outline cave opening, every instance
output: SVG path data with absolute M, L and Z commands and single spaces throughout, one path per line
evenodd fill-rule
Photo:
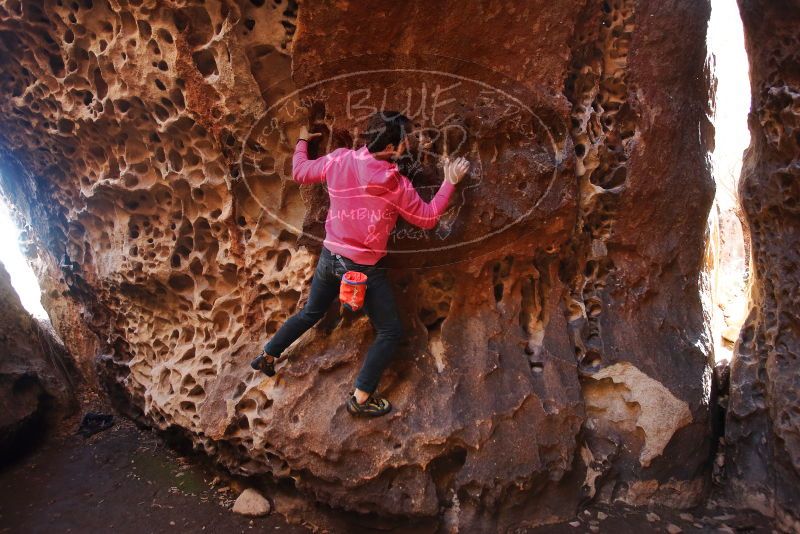
M 41 291 L 37 276 L 22 251 L 21 232 L 14 217 L 12 203 L 0 193 L 0 260 L 9 274 L 12 286 L 18 295 L 23 306 L 32 316 L 39 320 L 49 321 L 48 316 L 41 303 Z
M 734 346 L 747 313 L 748 291 L 748 261 L 749 253 L 742 209 L 737 191 L 744 151 L 750 143 L 750 134 L 746 118 L 750 108 L 750 86 L 748 60 L 744 44 L 743 27 L 736 0 L 711 0 L 712 11 L 708 26 L 707 43 L 709 58 L 715 79 L 712 123 L 715 130 L 715 144 L 711 156 L 712 171 L 716 186 L 715 199 L 708 220 L 709 233 L 707 263 L 710 273 L 711 327 L 716 362 L 730 361 Z

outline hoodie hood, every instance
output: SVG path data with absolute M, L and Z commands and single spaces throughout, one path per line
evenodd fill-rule
M 357 176 L 359 184 L 366 187 L 365 191 L 372 195 L 380 196 L 389 192 L 395 191 L 399 185 L 398 175 L 400 171 L 397 164 L 375 158 L 369 151 L 365 145 L 356 151 L 356 158 L 364 162 L 364 166 L 360 168 Z

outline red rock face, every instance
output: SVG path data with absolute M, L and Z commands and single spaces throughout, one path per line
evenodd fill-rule
M 752 142 L 745 154 L 739 192 L 752 239 L 752 274 L 751 307 L 737 343 L 731 369 L 731 391 L 726 426 L 727 453 L 726 466 L 735 497 L 745 504 L 782 520 L 787 530 L 800 530 L 797 513 L 800 502 L 800 417 L 799 413 L 797 348 L 800 341 L 800 316 L 797 305 L 799 251 L 798 216 L 800 197 L 800 74 L 798 68 L 797 29 L 800 22 L 800 7 L 778 2 L 739 1 L 750 67 L 752 103 L 749 121 Z
M 421 3 L 371 2 L 369 11 L 353 3 L 296 5 L 261 2 L 182 7 L 166 2 L 122 9 L 98 0 L 81 4 L 0 2 L 0 46 L 2 50 L 0 156 L 5 163 L 2 187 L 27 214 L 48 272 L 49 308 L 67 341 L 87 361 L 98 355 L 103 378 L 139 416 L 158 428 L 180 427 L 201 447 L 236 472 L 291 477 L 306 495 L 337 507 L 391 517 L 433 518 L 450 527 L 495 529 L 538 524 L 573 514 L 577 504 L 593 499 L 688 506 L 700 499 L 709 449 L 710 350 L 700 295 L 705 221 L 713 193 L 705 156 L 709 140 L 704 40 L 709 6 L 702 2 L 645 2 Z M 441 181 L 440 158 L 445 153 L 469 157 L 473 170 L 437 229 L 421 233 L 401 224 L 391 241 L 392 277 L 408 336 L 380 386 L 397 410 L 377 421 L 353 421 L 342 405 L 373 334 L 366 318 L 333 311 L 295 345 L 274 381 L 252 372 L 247 362 L 307 294 L 327 207 L 322 187 L 299 188 L 290 181 L 292 140 L 303 123 L 325 134 L 317 152 L 356 143 L 365 112 L 385 106 L 407 111 L 423 136 L 404 164 L 424 197 Z

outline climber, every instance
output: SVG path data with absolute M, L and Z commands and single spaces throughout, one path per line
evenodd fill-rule
M 76 262 L 72 261 L 65 250 L 60 263 L 59 266 L 62 272 L 65 284 L 71 289 L 75 284 L 75 280 L 80 269 L 80 265 Z
M 398 112 L 382 110 L 369 117 L 363 137 L 367 145 L 357 150 L 341 148 L 315 160 L 308 160 L 307 153 L 309 140 L 321 135 L 302 128 L 297 140 L 293 160 L 293 179 L 300 184 L 326 182 L 330 205 L 325 225 L 326 235 L 313 278 L 308 300 L 303 309 L 288 319 L 263 348 L 263 352 L 250 363 L 252 367 L 270 376 L 275 374 L 275 364 L 287 347 L 320 320 L 339 292 L 342 277 L 347 270 L 366 274 L 365 309 L 377 333 L 355 382 L 355 388 L 346 401 L 347 410 L 353 415 L 380 416 L 392 410 L 389 401 L 376 394 L 375 389 L 384 370 L 392 358 L 402 334 L 402 329 L 386 268 L 381 260 L 385 257 L 388 238 L 396 223 L 398 215 L 410 223 L 425 229 L 433 228 L 444 211 L 455 188 L 469 170 L 469 164 L 465 158 L 444 158 L 443 165 L 445 179 L 430 203 L 425 203 L 419 196 L 408 178 L 400 173 L 397 163 L 413 141 L 411 120 Z

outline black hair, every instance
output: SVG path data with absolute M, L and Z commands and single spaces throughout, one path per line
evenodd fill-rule
M 365 131 L 362 136 L 370 153 L 375 153 L 383 151 L 388 145 L 392 144 L 396 148 L 401 142 L 413 129 L 413 124 L 409 118 L 397 111 L 382 110 L 373 114 L 367 119 Z

